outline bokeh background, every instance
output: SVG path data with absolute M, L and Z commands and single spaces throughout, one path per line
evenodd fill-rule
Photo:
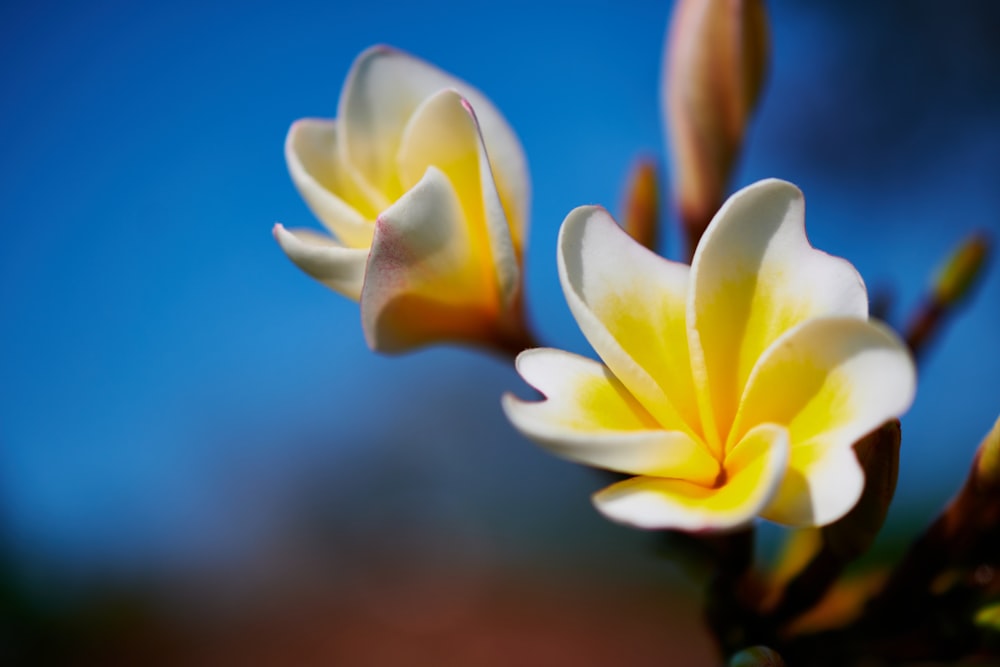
M 517 436 L 500 414 L 499 395 L 526 390 L 508 365 L 467 350 L 435 349 L 391 360 L 365 348 L 355 306 L 300 275 L 271 240 L 271 224 L 316 225 L 287 177 L 281 147 L 288 125 L 299 116 L 333 116 L 342 79 L 357 52 L 380 41 L 408 50 L 477 85 L 501 108 L 525 143 L 535 196 L 527 268 L 531 314 L 547 342 L 588 352 L 560 295 L 554 259 L 557 226 L 572 207 L 591 202 L 618 209 L 625 176 L 636 154 L 663 154 L 657 80 L 670 2 L 303 2 L 270 0 L 175 2 L 15 0 L 0 4 L 0 550 L 0 660 L 18 664 L 656 665 L 710 663 L 711 649 L 699 630 L 694 588 L 643 536 L 600 520 L 587 498 L 604 480 L 590 471 L 553 459 Z M 772 74 L 736 182 L 774 176 L 793 180 L 806 192 L 813 244 L 854 261 L 870 286 L 895 293 L 895 321 L 904 322 L 944 253 L 972 229 L 1000 230 L 1000 5 L 991 1 L 772 1 Z M 886 549 L 912 535 L 959 486 L 977 443 L 1000 411 L 1000 271 L 993 270 L 922 366 L 918 399 L 906 419 L 899 491 L 885 539 Z

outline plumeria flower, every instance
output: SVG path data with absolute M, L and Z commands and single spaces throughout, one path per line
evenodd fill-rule
M 309 207 L 333 236 L 275 225 L 274 236 L 291 260 L 307 274 L 341 294 L 359 301 L 366 342 L 376 351 L 397 352 L 436 341 L 455 341 L 516 348 L 524 338 L 521 299 L 521 268 L 529 205 L 529 186 L 526 163 L 520 142 L 501 114 L 483 94 L 462 81 L 410 55 L 385 47 L 374 47 L 362 53 L 353 64 L 340 96 L 337 120 L 305 119 L 293 123 L 284 146 L 290 175 Z
M 850 263 L 812 248 L 804 232 L 804 199 L 795 185 L 766 179 L 734 194 L 711 221 L 689 266 L 665 260 L 633 241 L 601 207 L 578 207 L 566 218 L 559 236 L 558 264 L 561 284 L 574 317 L 603 363 L 554 349 L 525 350 L 517 359 L 518 372 L 546 398 L 532 403 L 505 395 L 504 409 L 516 428 L 554 453 L 576 461 L 633 475 L 595 494 L 595 506 L 610 519 L 643 528 L 711 531 L 737 528 L 760 516 L 788 526 L 813 526 L 831 523 L 852 509 L 864 487 L 864 475 L 852 447 L 863 435 L 904 412 L 913 400 L 916 378 L 911 357 L 896 335 L 868 318 L 867 294 L 861 278 Z

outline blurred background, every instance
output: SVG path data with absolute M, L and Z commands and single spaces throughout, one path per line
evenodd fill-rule
M 561 296 L 554 259 L 557 227 L 571 207 L 592 202 L 618 210 L 625 176 L 637 154 L 663 154 L 657 84 L 670 2 L 383 2 L 378 4 L 282 1 L 70 2 L 13 0 L 0 5 L 0 460 L 0 660 L 11 664 L 513 665 L 712 664 L 711 646 L 700 632 L 696 590 L 644 535 L 604 522 L 587 499 L 604 481 L 592 471 L 556 460 L 515 435 L 498 408 L 502 391 L 527 392 L 507 364 L 469 351 L 437 348 L 393 360 L 372 355 L 363 342 L 356 306 L 299 274 L 271 239 L 271 225 L 317 226 L 287 177 L 281 145 L 290 122 L 303 116 L 333 116 L 341 83 L 355 55 L 371 43 L 389 43 L 425 58 L 481 88 L 508 117 L 527 149 L 535 194 L 527 266 L 529 307 L 545 341 L 589 354 Z M 973 229 L 1000 230 L 1000 5 L 989 0 L 961 2 L 770 1 L 774 66 L 735 184 L 775 175 L 796 182 L 807 194 L 809 235 L 816 246 L 854 261 L 869 285 L 895 294 L 894 321 L 904 322 L 945 252 Z M 973 451 L 1000 411 L 1000 271 L 994 269 L 922 365 L 918 399 L 906 419 L 899 491 L 883 542 L 887 549 L 913 535 L 962 482 Z

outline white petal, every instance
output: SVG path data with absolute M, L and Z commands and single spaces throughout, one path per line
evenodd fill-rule
M 600 363 L 569 353 L 551 349 L 535 349 L 522 352 L 517 359 L 517 369 L 527 382 L 545 395 L 546 401 L 526 402 L 509 395 L 503 397 L 503 406 L 509 419 L 521 432 L 555 454 L 574 461 L 627 473 L 681 478 L 709 486 L 717 479 L 720 466 L 703 446 L 682 432 L 664 431 L 608 369 Z
M 605 210 L 598 207 L 579 207 L 568 215 L 561 228 L 558 243 L 558 268 L 564 293 L 571 310 L 585 336 L 608 367 L 655 417 L 665 430 L 682 430 L 696 437 L 700 429 L 688 354 L 685 321 L 685 301 L 688 283 L 688 267 L 661 258 L 637 243 L 622 230 Z
M 595 494 L 593 500 L 599 511 L 612 520 L 645 529 L 673 529 L 696 532 L 730 530 L 750 523 L 771 500 L 785 471 L 788 455 L 787 433 L 780 426 L 764 424 L 757 427 L 732 451 L 726 462 L 726 480 L 718 487 L 709 487 L 678 480 L 649 477 L 636 477 L 611 486 Z
M 442 172 L 430 166 L 423 179 L 380 216 L 377 222 L 361 302 L 362 323 L 367 340 L 372 349 L 384 352 L 398 352 L 434 341 L 482 341 L 495 334 L 498 309 L 495 285 L 485 280 L 477 255 L 472 252 L 467 227 L 457 195 Z
M 793 450 L 817 438 L 845 449 L 880 425 L 903 414 L 913 402 L 916 385 L 916 369 L 905 344 L 890 330 L 880 323 L 841 317 L 816 319 L 804 323 L 781 338 L 762 356 L 749 381 L 732 434 L 735 439 L 744 430 L 757 423 L 768 422 L 783 424 L 789 428 Z
M 289 258 L 304 272 L 333 290 L 356 301 L 360 298 L 368 254 L 368 249 L 345 248 L 329 238 L 305 229 L 289 230 L 277 223 L 273 230 L 274 237 Z
M 457 194 L 464 213 L 471 251 L 477 253 L 482 270 L 489 280 L 496 281 L 505 309 L 512 308 L 520 286 L 520 269 L 507 220 L 498 194 L 475 115 L 470 105 L 458 92 L 448 89 L 431 95 L 412 114 L 403 135 L 397 159 L 403 190 L 413 187 L 423 176 L 429 166 L 435 166 L 445 174 Z
M 858 440 L 887 421 L 903 414 L 913 401 L 916 385 L 916 371 L 911 357 L 903 342 L 884 325 L 851 318 L 820 318 L 806 322 L 786 334 L 765 353 L 751 375 L 733 430 L 734 438 L 751 425 L 766 421 L 786 425 L 792 442 L 789 472 L 774 503 L 768 510 L 768 518 L 791 525 L 823 525 L 839 518 L 857 502 L 865 479 L 852 448 Z
M 802 447 L 796 447 L 791 450 L 787 470 L 776 495 L 770 503 L 762 512 L 763 517 L 780 524 L 796 527 L 824 526 L 841 518 L 854 507 L 863 492 L 865 480 L 864 472 L 852 447 L 831 447 L 822 442 Z
M 405 125 L 419 104 L 428 97 L 443 89 L 454 89 L 470 101 L 477 113 L 499 191 L 511 223 L 517 248 L 525 237 L 530 201 L 529 182 L 525 157 L 518 138 L 495 106 L 476 88 L 424 61 L 403 52 L 383 46 L 377 46 L 364 51 L 354 62 L 341 95 L 338 114 L 343 125 L 341 130 L 344 141 L 340 149 L 346 163 L 355 166 L 375 190 L 388 194 L 393 199 L 402 194 L 395 169 L 395 158 Z
M 707 228 L 693 259 L 688 321 L 693 369 L 709 440 L 722 442 L 733 420 L 745 383 L 759 357 L 781 334 L 807 319 L 822 316 L 842 315 L 867 319 L 867 295 L 860 276 L 850 263 L 817 250 L 810 245 L 804 231 L 804 202 L 801 192 L 790 183 L 773 179 L 750 185 L 730 197 Z M 709 425 L 715 424 L 717 437 Z
M 493 165 L 495 161 L 488 154 L 478 117 L 469 101 L 463 98 L 463 106 L 477 124 L 477 149 L 479 158 L 482 195 L 487 234 L 492 254 L 492 264 L 499 291 L 502 308 L 509 310 L 520 308 L 521 280 L 521 259 L 524 246 L 527 217 L 527 211 L 518 212 L 518 206 L 512 206 L 508 187 L 504 191 L 506 196 L 502 197 L 498 179 L 506 177 Z M 524 179 L 527 184 L 526 173 Z
M 368 248 L 374 229 L 373 224 L 366 219 L 366 213 L 372 221 L 378 212 L 367 199 L 345 187 L 345 180 L 349 181 L 337 155 L 335 122 L 330 120 L 312 119 L 302 119 L 292 124 L 285 141 L 285 156 L 291 178 L 302 196 L 314 214 L 345 246 L 355 248 Z

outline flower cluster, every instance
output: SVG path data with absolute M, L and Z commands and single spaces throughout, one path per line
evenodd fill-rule
M 530 203 L 527 164 L 517 136 L 496 107 L 476 88 L 412 56 L 386 47 L 369 48 L 354 61 L 340 96 L 336 120 L 300 119 L 289 130 L 284 153 L 293 182 L 329 235 L 275 225 L 274 235 L 284 252 L 305 274 L 359 303 L 365 340 L 375 352 L 397 353 L 436 343 L 461 343 L 504 354 L 541 397 L 535 401 L 504 395 L 501 406 L 516 430 L 560 457 L 627 476 L 593 495 L 596 509 L 613 521 L 644 529 L 681 531 L 706 548 L 716 571 L 706 597 L 709 627 L 733 665 L 781 664 L 781 654 L 823 665 L 852 664 L 870 650 L 889 663 L 903 658 L 972 655 L 993 641 L 980 633 L 998 631 L 999 585 L 965 584 L 1000 566 L 996 533 L 1000 523 L 1000 420 L 982 443 L 966 485 L 893 571 L 879 573 L 880 591 L 839 578 L 847 566 L 869 549 L 886 516 L 898 475 L 902 417 L 917 391 L 915 358 L 972 288 L 989 255 L 989 238 L 974 234 L 946 264 L 903 338 L 869 315 L 868 291 L 853 265 L 814 248 L 806 238 L 804 194 L 790 182 L 761 180 L 724 198 L 765 74 L 769 48 L 762 0 L 678 0 L 665 54 L 664 117 L 674 159 L 673 197 L 690 262 L 674 262 L 656 253 L 660 193 L 654 161 L 639 162 L 627 202 L 624 228 L 603 208 L 585 205 L 570 212 L 559 231 L 557 265 L 564 297 L 598 360 L 535 344 L 525 316 L 523 271 Z M 752 529 L 759 517 L 792 528 L 787 557 L 768 573 L 753 569 Z M 833 622 L 818 603 L 833 592 L 854 600 L 854 620 Z M 820 661 L 802 627 L 841 632 L 842 641 Z M 919 618 L 920 610 L 939 604 L 942 610 L 934 619 Z M 964 623 L 959 644 L 952 617 Z
M 518 370 L 547 400 L 532 404 L 505 396 L 505 411 L 518 429 L 560 456 L 635 476 L 595 495 L 596 506 L 609 518 L 640 527 L 696 531 L 733 529 L 761 516 L 790 525 L 825 525 L 843 516 L 859 499 L 865 479 L 851 446 L 865 434 L 907 410 L 914 393 L 915 371 L 903 343 L 885 327 L 868 321 L 867 295 L 861 278 L 849 263 L 813 249 L 805 238 L 803 195 L 789 183 L 770 179 L 748 187 L 729 198 L 704 232 L 690 267 L 661 258 L 629 237 L 602 208 L 580 207 L 569 214 L 559 234 L 558 270 L 570 310 L 604 364 L 553 349 L 531 349 L 517 357 Z M 511 348 L 526 344 L 521 293 L 521 265 L 528 213 L 528 174 L 520 144 L 504 118 L 479 91 L 422 61 L 386 47 L 374 47 L 357 57 L 341 94 L 338 120 L 298 120 L 288 133 L 286 156 L 292 178 L 307 203 L 335 238 L 275 225 L 275 236 L 289 257 L 305 272 L 336 291 L 360 301 L 363 330 L 372 349 L 390 353 L 445 340 Z

